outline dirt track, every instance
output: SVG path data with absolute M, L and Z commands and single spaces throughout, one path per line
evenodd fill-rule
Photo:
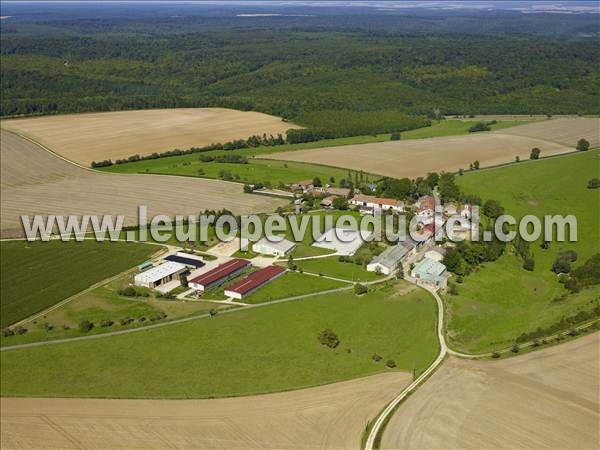
M 535 448 L 598 448 L 600 444 L 600 368 L 600 332 L 568 343 L 498 362 L 468 361 L 452 357 L 413 395 L 400 407 L 390 421 L 383 435 L 382 448 L 426 448 L 430 449 L 453 448 L 492 448 L 496 449 Z
M 122 214 L 126 215 L 126 223 L 136 223 L 138 205 L 147 205 L 149 215 L 164 214 L 171 216 L 178 214 L 198 214 L 205 209 L 229 209 L 237 213 L 247 213 L 261 211 L 270 211 L 288 202 L 270 197 L 243 193 L 241 184 L 193 178 L 150 175 L 111 174 L 88 171 L 58 158 L 30 142 L 10 133 L 1 132 L 1 222 L 2 237 L 18 236 L 22 234 L 20 214 L 77 214 Z
M 398 178 L 407 177 L 411 178 L 422 176 L 431 171 L 457 171 L 461 168 L 468 169 L 470 163 L 478 159 L 483 167 L 513 162 L 516 156 L 528 160 L 532 147 L 540 147 L 542 156 L 564 153 L 575 150 L 561 144 L 526 137 L 492 133 L 473 134 L 473 135 L 397 141 L 282 152 L 261 156 L 265 158 L 293 161 L 317 163 L 374 173 Z
M 68 159 L 87 166 L 93 161 L 123 158 L 136 154 L 146 154 L 177 149 L 186 149 L 194 146 L 199 147 L 208 144 L 246 138 L 256 134 L 273 134 L 282 133 L 291 128 L 295 128 L 294 124 L 283 122 L 280 118 L 256 112 L 247 112 L 221 108 L 183 108 L 173 109 L 142 110 L 98 113 L 58 115 L 2 121 L 2 127 L 26 135 L 50 148 Z
M 1 399 L 2 423 L 1 448 L 27 449 L 32 448 L 205 448 L 238 449 L 270 448 L 274 449 L 359 448 L 362 433 L 368 420 L 375 416 L 390 398 L 410 381 L 410 375 L 396 372 L 377 375 L 366 378 L 308 389 L 260 396 L 207 400 L 101 400 L 59 399 Z

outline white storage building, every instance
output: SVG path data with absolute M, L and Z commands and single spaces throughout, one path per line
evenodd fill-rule
M 168 261 L 134 276 L 134 284 L 137 286 L 149 288 L 153 288 L 171 281 L 188 270 L 186 266 L 176 262 Z
M 264 238 L 253 244 L 252 249 L 255 253 L 270 255 L 278 257 L 282 257 L 294 249 L 295 245 L 294 243 L 290 241 L 285 239 L 278 241 L 272 241 L 266 238 Z

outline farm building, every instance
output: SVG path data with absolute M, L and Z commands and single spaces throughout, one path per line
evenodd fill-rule
M 367 271 L 372 272 L 380 271 L 383 275 L 389 275 L 395 271 L 404 257 L 406 257 L 409 251 L 408 248 L 401 245 L 395 245 L 388 248 L 374 258 L 366 267 Z
M 321 200 L 320 205 L 322 207 L 326 209 L 333 209 L 334 207 L 333 208 L 334 201 L 336 197 L 334 196 L 330 196 Z
M 342 197 L 348 198 L 349 197 L 351 193 L 351 189 L 347 188 L 329 187 L 326 188 L 326 193 L 331 196 Z
M 291 190 L 293 191 L 297 191 L 299 190 L 305 192 L 309 190 L 313 189 L 314 185 L 313 184 L 313 180 L 304 180 L 296 182 L 290 185 Z
M 321 235 L 311 246 L 333 250 L 339 255 L 351 256 L 361 247 L 363 243 L 369 239 L 372 233 L 367 230 L 358 230 L 346 228 L 330 228 Z
M 178 253 L 171 255 L 166 256 L 163 260 L 168 261 L 176 262 L 182 264 L 191 269 L 196 269 L 204 266 L 205 264 L 200 257 L 195 256 L 186 254 L 182 254 Z
M 225 295 L 232 298 L 241 299 L 245 296 L 249 295 L 256 290 L 284 274 L 286 270 L 282 267 L 276 266 L 268 266 L 251 274 L 247 277 L 227 288 L 224 292 Z
M 428 210 L 431 210 L 432 214 L 435 209 L 436 203 L 435 198 L 431 196 L 421 196 L 416 203 L 417 208 L 420 213 L 424 212 Z
M 446 266 L 439 262 L 428 258 L 424 258 L 412 269 L 411 274 L 412 277 L 420 281 L 434 286 L 440 288 L 445 288 L 447 283 L 447 279 Z
M 274 238 L 264 238 L 252 245 L 252 250 L 257 253 L 275 256 L 282 257 L 294 249 L 295 244 L 289 240 L 283 239 L 279 241 L 270 240 Z
M 230 279 L 238 275 L 246 269 L 250 265 L 249 261 L 241 259 L 233 259 L 203 274 L 188 281 L 188 286 L 194 290 L 203 291 L 207 291 L 224 283 Z
M 404 212 L 404 203 L 398 200 L 387 198 L 381 198 L 373 196 L 363 195 L 355 195 L 350 201 L 351 204 L 357 207 L 362 213 L 380 213 L 383 211 Z
M 443 248 L 438 246 L 433 248 L 425 253 L 425 258 L 428 258 L 438 262 L 442 261 L 447 250 Z
M 134 280 L 134 284 L 137 286 L 151 288 L 156 288 L 156 287 L 174 280 L 181 274 L 187 271 L 189 269 L 184 265 L 176 262 L 168 261 L 139 274 L 135 275 Z

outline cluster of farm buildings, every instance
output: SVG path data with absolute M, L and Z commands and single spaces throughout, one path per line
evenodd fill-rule
M 352 189 L 333 187 L 315 187 L 307 180 L 293 184 L 292 189 L 320 196 L 324 209 L 330 209 L 334 198 L 341 197 L 347 199 L 349 206 L 363 214 L 384 214 L 403 213 L 409 210 L 414 212 L 419 223 L 418 239 L 413 239 L 410 235 L 388 247 L 366 264 L 366 270 L 388 276 L 405 267 L 409 268 L 404 275 L 418 282 L 442 289 L 446 288 L 449 274 L 442 262 L 448 243 L 441 246 L 435 244 L 444 233 L 444 224 L 447 218 L 459 215 L 465 218 L 471 218 L 471 206 L 448 203 L 443 206 L 443 214 L 435 214 L 436 200 L 433 196 L 422 196 L 413 205 L 405 205 L 402 201 L 358 193 L 352 196 Z M 179 252 L 165 257 L 158 266 L 146 263 L 138 268 L 142 271 L 135 276 L 133 284 L 167 293 L 180 286 L 184 279 L 187 287 L 197 295 L 201 295 L 225 284 L 224 295 L 232 299 L 242 299 L 284 274 L 287 270 L 281 266 L 271 265 L 254 270 L 250 260 L 235 258 L 208 265 L 204 258 L 195 254 Z M 370 232 L 363 230 L 329 228 L 311 245 L 333 251 L 337 256 L 352 256 L 370 236 Z M 276 258 L 286 258 L 295 249 L 296 244 L 280 237 L 265 237 L 254 243 L 251 250 L 255 253 Z M 471 225 L 464 229 L 454 227 L 454 234 L 464 233 L 465 238 L 469 238 L 472 231 Z M 233 284 L 226 284 L 237 278 Z

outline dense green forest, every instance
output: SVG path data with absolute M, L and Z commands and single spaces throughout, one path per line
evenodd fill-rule
M 270 113 L 315 129 L 332 131 L 336 136 L 397 131 L 423 126 L 425 116 L 432 118 L 437 111 L 446 114 L 533 114 L 600 113 L 600 48 L 594 40 L 562 40 L 540 36 L 444 33 L 407 35 L 384 25 L 381 31 L 348 27 L 319 27 L 263 26 L 225 26 L 205 32 L 139 33 L 139 25 L 113 27 L 99 19 L 84 33 L 80 22 L 37 25 L 15 23 L 3 30 L 1 49 L 2 116 L 147 108 L 219 106 Z

